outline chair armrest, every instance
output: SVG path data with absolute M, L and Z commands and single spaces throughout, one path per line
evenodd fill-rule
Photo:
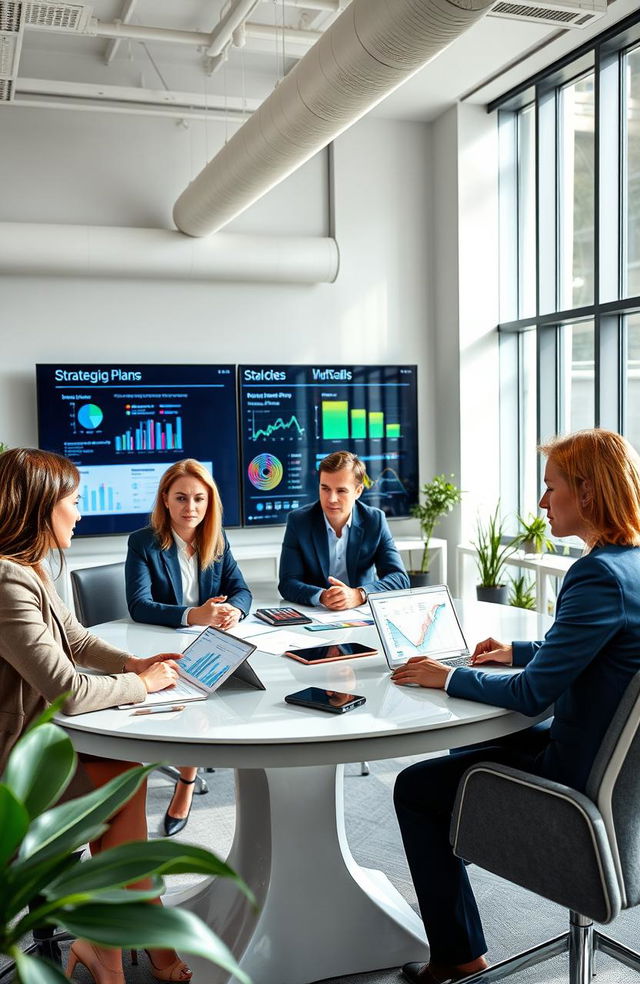
M 621 909 L 621 895 L 603 819 L 594 803 L 583 794 L 567 786 L 506 766 L 488 762 L 472 766 L 462 777 L 453 811 L 450 838 L 455 854 L 531 891 L 599 922 L 610 922 Z

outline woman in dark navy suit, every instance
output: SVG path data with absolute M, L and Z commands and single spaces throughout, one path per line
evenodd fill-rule
M 174 464 L 164 473 L 158 491 L 149 527 L 134 532 L 129 539 L 125 572 L 127 601 L 131 616 L 135 621 L 177 627 L 183 625 L 214 626 L 228 631 L 249 612 L 252 598 L 246 583 L 234 559 L 222 526 L 222 505 L 216 484 L 206 468 L 195 459 L 185 459 Z M 190 810 L 196 773 L 193 767 L 181 767 L 179 780 L 165 817 L 165 832 L 169 837 L 185 827 Z
M 446 690 L 451 696 L 484 702 L 535 717 L 554 704 L 551 727 L 538 726 L 494 743 L 481 745 L 410 767 L 399 775 L 394 792 L 396 811 L 431 950 L 431 964 L 405 964 L 404 977 L 413 984 L 439 984 L 460 979 L 485 967 L 486 946 L 478 910 L 463 862 L 454 857 L 447 837 L 458 781 L 469 766 L 480 760 L 493 760 L 524 769 L 583 791 L 599 746 L 628 683 L 640 667 L 640 459 L 628 442 L 617 433 L 593 429 L 558 438 L 540 449 L 547 457 L 541 508 L 546 510 L 554 537 L 577 536 L 585 542 L 585 552 L 567 572 L 557 600 L 555 621 L 542 642 L 516 642 L 507 646 L 490 637 L 477 645 L 473 657 L 474 664 L 495 663 L 523 668 L 519 675 L 487 673 L 474 668 L 447 669 L 439 662 L 419 657 L 395 671 L 394 682 Z

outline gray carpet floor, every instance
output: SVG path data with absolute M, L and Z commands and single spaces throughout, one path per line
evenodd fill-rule
M 347 766 L 345 772 L 345 803 L 348 838 L 355 858 L 362 865 L 383 870 L 402 895 L 416 908 L 416 902 L 392 806 L 391 792 L 397 772 L 413 760 L 403 759 L 371 763 L 371 775 L 362 777 L 358 765 Z M 473 866 L 470 871 L 490 948 L 488 956 L 492 964 L 566 929 L 567 916 L 564 910 Z M 210 790 L 206 795 L 196 796 L 188 826 L 180 836 L 191 843 L 202 843 L 224 857 L 230 847 L 234 826 L 234 799 L 233 776 L 231 770 L 218 770 L 207 776 Z M 512 984 L 568 984 L 568 962 L 563 956 L 511 976 Z M 170 783 L 157 773 L 151 777 L 149 793 L 150 835 L 160 835 L 162 819 L 171 793 Z M 640 975 L 598 953 L 597 984 L 639 984 Z M 607 931 L 629 946 L 640 949 L 640 912 L 639 908 L 622 914 Z M 340 978 L 339 984 L 397 984 L 401 979 L 398 970 L 378 972 Z M 137 967 L 125 967 L 127 984 L 148 984 L 153 980 L 144 961 Z M 76 980 L 88 984 L 90 978 L 83 968 L 77 968 Z M 176 888 L 188 879 L 168 878 L 168 888 Z M 215 831 L 215 842 L 211 843 L 211 831 Z M 338 984 L 338 978 L 324 983 Z

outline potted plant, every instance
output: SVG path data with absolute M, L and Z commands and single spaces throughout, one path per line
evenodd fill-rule
M 147 901 L 163 891 L 162 874 L 191 872 L 233 878 L 242 892 L 251 897 L 249 889 L 225 863 L 207 850 L 163 839 L 128 843 L 107 850 L 86 861 L 79 862 L 77 850 L 104 831 L 107 819 L 133 795 L 153 765 L 133 768 L 82 797 L 55 806 L 75 772 L 77 757 L 67 734 L 50 721 L 63 702 L 64 697 L 54 703 L 13 748 L 0 785 L 0 815 L 2 819 L 2 840 L 0 847 L 0 953 L 14 960 L 18 979 L 24 984 L 63 984 L 68 980 L 58 967 L 25 952 L 20 945 L 22 938 L 36 927 L 54 926 L 101 946 L 136 948 L 171 947 L 207 958 L 234 975 L 244 984 L 251 984 L 224 944 L 197 916 L 185 909 L 160 907 Z M 145 892 L 126 889 L 126 885 L 150 877 L 153 887 Z
M 530 581 L 524 573 L 515 578 L 510 578 L 510 591 L 508 603 L 510 606 L 517 607 L 529 610 L 535 610 L 536 606 L 536 599 L 535 584 Z
M 462 493 L 459 488 L 443 474 L 435 476 L 430 482 L 424 484 L 421 491 L 423 502 L 413 506 L 410 514 L 419 520 L 424 544 L 420 567 L 418 571 L 409 571 L 409 577 L 412 587 L 418 587 L 429 583 L 429 543 L 435 528 L 441 517 L 452 510 L 461 500 Z M 451 480 L 455 477 L 450 475 Z
M 535 554 L 540 555 L 546 551 L 554 553 L 555 547 L 547 534 L 547 523 L 543 517 L 530 514 L 526 519 L 518 515 L 520 530 L 513 543 L 521 548 L 525 554 Z
M 476 550 L 476 562 L 480 578 L 476 590 L 478 600 L 503 604 L 507 603 L 507 586 L 502 582 L 506 562 L 516 549 L 512 540 L 503 544 L 504 532 L 504 523 L 499 517 L 499 502 L 494 513 L 489 518 L 486 527 L 478 517 L 476 540 L 471 542 Z

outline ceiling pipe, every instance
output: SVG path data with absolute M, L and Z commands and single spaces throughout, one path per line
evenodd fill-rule
M 173 43 L 205 48 L 209 45 L 211 35 L 204 32 L 199 32 L 126 24 L 119 21 L 105 22 L 94 20 L 88 27 L 85 33 L 92 36 L 124 40 Z M 318 31 L 308 31 L 290 28 L 285 28 L 285 39 L 292 43 L 310 46 L 314 44 L 320 35 Z M 246 23 L 247 38 L 263 37 L 271 40 L 276 36 L 281 37 L 283 32 L 267 25 Z
M 474 23 L 491 6 L 492 0 L 354 0 L 239 130 L 178 198 L 172 215 L 178 228 L 189 236 L 201 237 L 219 230 L 355 122 Z
M 284 37 L 284 42 L 297 44 L 304 43 L 311 46 L 322 36 L 322 32 L 314 30 L 304 30 L 287 27 L 283 28 L 270 25 L 248 22 L 244 25 L 246 37 L 249 40 L 277 41 L 281 42 Z
M 236 0 L 231 5 L 209 37 L 206 55 L 212 58 L 221 55 L 232 39 L 233 33 L 239 26 L 243 24 L 262 0 Z
M 119 22 L 104 22 L 95 20 L 89 26 L 86 33 L 98 37 L 133 40 L 138 41 L 163 42 L 196 46 L 203 46 L 209 43 L 209 35 L 205 33 L 127 24 Z
M 326 11 L 335 13 L 339 13 L 347 4 L 349 0 L 284 0 L 285 5 L 290 7 L 307 9 L 319 11 Z
M 173 230 L 124 227 L 108 227 L 0 222 L 0 275 L 140 278 L 162 280 L 249 282 L 303 284 L 332 283 L 338 275 L 339 253 L 335 240 L 325 237 L 236 235 L 226 234 L 205 241 L 188 239 Z
M 181 109 L 202 109 L 204 118 L 209 112 L 218 112 L 225 119 L 243 122 L 252 111 L 260 104 L 260 100 L 248 97 L 232 96 L 217 96 L 209 94 L 159 89 L 152 89 L 132 86 L 101 85 L 93 83 L 78 83 L 45 79 L 20 78 L 16 87 L 16 97 L 35 96 L 40 97 L 90 101 L 93 106 L 96 101 L 116 103 L 125 103 L 141 105 L 153 105 Z
M 105 47 L 104 56 L 104 61 L 106 65 L 110 65 L 114 58 L 122 40 L 117 39 L 109 39 Z M 134 13 L 137 0 L 125 0 L 119 19 L 117 20 L 123 23 L 129 23 Z

